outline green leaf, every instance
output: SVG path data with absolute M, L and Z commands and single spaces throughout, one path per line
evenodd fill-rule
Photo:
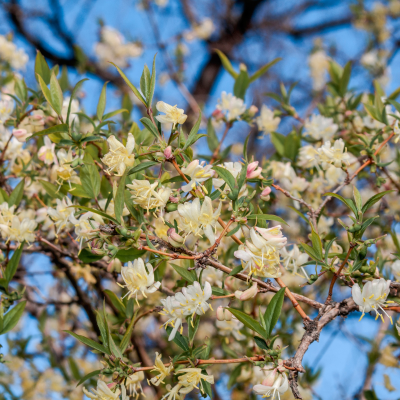
M 97 168 L 93 161 L 92 157 L 87 153 L 86 153 L 83 161 L 86 163 L 81 167 L 80 174 L 80 178 L 84 190 L 91 198 L 95 198 L 99 195 L 100 189 L 101 178 Z
M 373 196 L 369 199 L 366 202 L 362 208 L 362 212 L 364 213 L 375 204 L 382 198 L 387 194 L 392 192 L 395 190 L 389 190 L 387 191 L 381 192 Z
M 87 190 L 85 190 L 83 186 L 79 184 L 73 183 L 70 184 L 72 185 L 64 185 L 63 188 L 64 189 L 68 191 L 71 195 L 78 197 L 89 198 L 89 199 L 93 198 L 93 195 L 92 194 L 88 194 Z
M 69 368 L 71 372 L 73 377 L 75 380 L 79 380 L 81 378 L 79 368 L 76 363 L 73 357 L 69 356 L 68 359 Z
M 217 148 L 219 143 L 214 127 L 212 123 L 212 119 L 210 118 L 208 119 L 207 128 L 207 143 L 209 147 L 209 148 L 213 153 Z
M 132 249 L 123 249 L 118 251 L 116 255 L 116 259 L 117 258 L 123 263 L 125 263 L 129 261 L 133 261 L 144 255 L 147 252 L 144 250 L 139 250 L 135 248 L 130 248 Z
M 341 76 L 339 89 L 340 93 L 341 96 L 344 97 L 347 91 L 348 85 L 350 80 L 351 72 L 351 61 L 347 62 L 343 70 L 342 76 Z
M 104 293 L 106 293 L 109 298 L 111 302 L 114 306 L 121 314 L 126 315 L 126 308 L 119 297 L 113 292 L 110 290 L 106 289 L 105 288 Z
M 103 258 L 103 256 L 101 255 L 97 255 L 93 253 L 89 250 L 85 248 L 81 250 L 78 256 L 79 259 L 85 263 L 90 263 L 95 262 Z
M 52 98 L 51 93 L 49 89 L 43 79 L 39 76 L 38 75 L 39 84 L 43 94 L 45 98 L 51 107 L 57 112 L 53 104 L 52 103 Z
M 301 243 L 300 245 L 303 250 L 312 258 L 315 260 L 320 260 L 317 254 L 313 248 L 307 244 L 305 243 Z
M 217 49 L 214 49 L 215 51 L 218 55 L 224 68 L 233 78 L 237 79 L 237 78 L 239 75 L 234 69 L 231 63 L 225 54 L 221 51 Z
M 108 348 L 108 330 L 105 319 L 104 320 L 103 313 L 96 310 L 95 312 L 96 314 L 96 320 L 98 327 L 100 331 L 101 338 L 104 346 Z
M 145 65 L 141 76 L 140 83 L 140 88 L 142 93 L 146 99 L 146 101 L 149 93 L 150 85 L 150 81 L 151 77 L 150 76 L 150 72 L 149 68 Z
M 187 351 L 190 349 L 189 346 L 187 338 L 183 336 L 178 332 L 176 332 L 175 339 L 174 337 L 173 342 L 179 346 L 182 350 Z M 172 329 L 169 325 L 166 329 L 166 330 L 169 336 L 172 330 Z
M 281 288 L 273 297 L 268 305 L 267 309 L 264 315 L 264 319 L 266 327 L 267 336 L 266 339 L 270 338 L 273 330 L 279 318 L 284 300 L 285 288 Z
M 130 112 L 126 109 L 120 109 L 113 111 L 103 115 L 103 121 L 108 120 L 106 119 L 112 118 L 112 117 L 121 113 L 128 113 Z
M 106 105 L 106 93 L 107 83 L 109 82 L 105 82 L 102 89 L 98 103 L 97 108 L 96 114 L 99 121 L 101 122 L 103 117 Z
M 249 86 L 250 82 L 249 76 L 247 70 L 240 70 L 240 74 L 239 75 L 235 81 L 234 88 L 234 95 L 239 98 L 244 99 L 245 97 L 246 92 Z
M 291 132 L 285 137 L 284 144 L 284 154 L 285 156 L 293 161 L 295 161 L 296 157 L 297 157 L 301 142 L 299 135 L 295 132 Z
M 224 296 L 229 294 L 229 292 L 224 289 L 218 287 L 212 286 L 212 294 L 216 296 Z
M 51 76 L 50 69 L 44 57 L 40 52 L 38 49 L 35 61 L 35 77 L 38 81 L 39 83 L 38 77 L 39 75 L 47 86 L 50 82 L 50 78 Z
M 64 197 L 64 195 L 58 191 L 58 187 L 49 182 L 41 179 L 38 179 L 38 180 L 45 190 L 48 195 L 53 198 L 56 198 L 62 200 Z
M 356 186 L 353 186 L 353 193 L 355 201 L 355 204 L 357 208 L 357 210 L 361 210 L 362 208 L 362 202 L 361 195 Z
M 195 124 L 192 128 L 189 135 L 187 140 L 183 148 L 183 150 L 184 150 L 189 147 L 196 142 L 197 138 L 197 133 L 200 127 L 201 121 L 201 116 L 202 116 L 201 112 L 199 112 L 199 116 Z
M 51 76 L 50 82 L 50 86 L 51 102 L 52 106 L 58 115 L 61 116 L 62 112 L 63 100 L 63 94 L 59 83 L 54 73 L 52 73 Z
M 244 142 L 243 151 L 243 156 L 244 160 L 248 160 L 247 150 L 248 144 L 248 142 L 250 138 L 251 134 L 249 134 L 246 138 Z
M 75 98 L 77 93 L 84 81 L 88 80 L 88 78 L 86 78 L 79 81 L 78 82 L 75 86 L 71 93 L 69 104 L 67 112 L 67 116 L 66 123 L 67 127 L 69 126 L 69 122 L 70 118 L 72 103 L 73 99 Z
M 17 208 L 20 203 L 22 199 L 23 195 L 24 187 L 24 179 L 22 179 L 14 189 L 11 193 L 8 200 L 8 204 L 11 208 L 14 204 Z
M 152 161 L 144 161 L 146 162 L 142 162 L 131 169 L 129 170 L 128 175 L 130 175 L 138 172 L 151 167 L 158 164 L 158 162 Z
M 228 308 L 229 311 L 241 322 L 247 327 L 261 335 L 263 338 L 268 339 L 268 334 L 266 330 L 264 330 L 258 322 L 245 313 L 239 310 L 232 308 Z
M 213 396 L 211 385 L 210 383 L 204 380 L 202 382 L 203 391 L 204 390 L 203 396 L 204 398 L 206 394 L 211 400 L 212 400 Z M 201 372 L 204 374 L 208 375 L 206 370 L 205 369 Z
M 269 350 L 269 348 L 265 340 L 257 336 L 255 336 L 254 339 L 258 347 L 259 347 L 264 350 Z
M 352 211 L 357 218 L 358 214 L 356 207 L 354 203 L 351 199 L 346 199 L 340 195 L 330 192 L 328 192 L 323 195 L 324 196 L 329 196 L 334 197 L 340 200 L 341 201 Z
M 94 340 L 88 338 L 77 334 L 71 331 L 67 330 L 63 331 L 69 334 L 78 340 L 82 343 L 96 350 L 108 355 L 111 355 L 111 353 L 106 347 L 99 343 L 94 341 Z
M 265 65 L 258 70 L 251 76 L 250 77 L 250 83 L 254 82 L 256 80 L 267 72 L 273 65 L 282 60 L 282 58 L 277 58 Z
M 101 370 L 95 370 L 85 375 L 85 376 L 81 378 L 77 384 L 77 387 L 83 383 L 87 380 L 96 376 L 100 374 L 101 372 Z
M 60 125 L 53 126 L 53 127 L 42 130 L 31 135 L 30 138 L 32 138 L 38 136 L 43 136 L 57 133 L 61 133 L 68 132 L 69 128 L 67 124 L 58 124 Z
M 157 129 L 149 118 L 145 117 L 144 117 L 139 120 L 142 122 L 142 123 L 153 136 L 158 140 L 160 137 L 160 135 Z
M 121 223 L 123 222 L 123 215 L 125 192 L 125 187 L 126 177 L 128 173 L 128 170 L 125 170 L 124 174 L 122 175 L 118 184 L 118 186 L 114 199 L 114 207 L 116 219 Z
M 193 284 L 196 279 L 196 275 L 194 271 L 188 271 L 187 269 L 171 263 L 172 264 L 170 264 L 173 268 L 180 276 L 191 284 Z
M 111 216 L 99 210 L 84 206 L 78 205 L 73 205 L 69 207 L 71 207 L 78 208 L 83 210 L 92 212 L 97 214 L 107 219 L 112 221 L 118 225 L 119 224 L 117 220 Z
M 27 301 L 23 301 L 19 303 L 4 315 L 3 320 L 3 327 L 0 333 L 0 334 L 4 334 L 10 331 L 16 326 L 22 315 L 25 308 L 26 302 Z
M 228 276 L 233 276 L 241 272 L 243 269 L 242 265 L 238 266 L 232 269 L 230 273 L 229 272 Z
M 26 242 L 24 242 L 20 244 L 20 245 L 14 252 L 11 258 L 6 267 L 4 276 L 8 283 L 9 283 L 15 274 L 17 270 L 19 263 L 23 251 L 24 243 Z
M 226 169 L 222 167 L 216 166 L 213 167 L 213 168 L 218 174 L 220 178 L 221 178 L 227 183 L 231 190 L 233 190 L 235 187 L 235 179 L 231 173 Z
M 313 246 L 313 249 L 317 256 L 319 260 L 322 260 L 323 259 L 322 244 L 321 238 L 319 236 L 315 231 L 313 227 L 311 226 L 312 233 L 311 234 L 311 238 Z
M 135 95 L 143 104 L 143 105 L 147 107 L 146 101 L 145 100 L 142 95 L 137 89 L 129 80 L 126 76 L 118 66 L 112 62 L 109 62 L 116 67 L 119 73 L 129 87 Z
M 135 322 L 135 318 L 131 318 L 131 320 L 122 339 L 120 345 L 121 351 L 123 354 L 128 347 L 131 342 L 131 338 L 133 327 Z
M 147 97 L 146 96 L 148 107 L 149 108 L 151 107 L 154 93 L 156 81 L 156 67 L 155 63 L 157 54 L 155 54 L 153 59 L 152 72 L 151 76 L 150 85 Z
M 262 220 L 266 221 L 267 220 L 271 220 L 279 222 L 283 224 L 288 225 L 283 219 L 279 217 L 274 215 L 264 214 L 252 214 L 245 217 L 249 220 Z
M 110 349 L 112 354 L 121 359 L 123 358 L 123 355 L 120 348 L 119 347 L 114 341 L 112 337 L 110 330 L 109 332 L 109 337 L 108 335 L 109 345 Z
M 284 156 L 285 154 L 285 141 L 286 137 L 283 135 L 277 132 L 271 132 L 270 137 L 271 135 L 271 141 L 279 155 Z

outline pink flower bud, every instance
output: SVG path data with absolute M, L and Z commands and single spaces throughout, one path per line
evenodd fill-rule
M 275 369 L 273 370 L 268 372 L 266 378 L 262 381 L 262 385 L 270 387 L 272 387 L 275 381 L 277 372 L 277 369 Z
M 170 159 L 172 156 L 172 148 L 173 147 L 169 146 L 164 150 L 164 155 L 166 159 Z
M 175 203 L 175 204 L 179 202 L 179 197 L 176 197 L 170 196 L 169 199 L 170 202 Z
M 181 247 L 184 243 L 185 239 L 177 233 L 176 232 L 174 228 L 170 228 L 167 232 L 168 240 L 171 245 L 175 247 Z
M 255 161 L 247 165 L 247 173 L 246 175 L 247 179 L 253 179 L 257 178 L 261 175 L 262 171 L 262 167 L 258 167 L 259 162 L 257 161 Z
M 219 306 L 217 309 L 216 314 L 217 320 L 222 321 L 226 320 L 225 319 L 224 310 L 222 306 Z
M 220 111 L 222 110 L 217 109 L 212 113 L 212 117 L 217 121 L 222 120 L 224 118 L 224 114 Z
M 224 309 L 224 315 L 225 321 L 231 321 L 233 317 L 232 313 L 227 309 Z
M 107 267 L 107 271 L 110 272 L 110 273 L 116 271 L 114 272 L 120 273 L 121 271 L 122 264 L 120 260 L 118 259 L 113 259 L 109 264 Z
M 252 286 L 241 294 L 240 299 L 241 301 L 245 301 L 255 297 L 258 292 L 257 282 L 256 284 L 255 282 Z
M 260 197 L 263 201 L 268 201 L 270 198 L 271 188 L 269 187 L 267 187 L 261 192 Z
M 248 112 L 249 116 L 253 117 L 258 111 L 258 107 L 257 107 L 254 105 L 252 105 L 248 110 Z
M 26 129 L 13 129 L 13 135 L 20 143 L 24 143 L 26 139 L 27 138 L 32 135 L 30 134 L 32 133 L 28 133 Z

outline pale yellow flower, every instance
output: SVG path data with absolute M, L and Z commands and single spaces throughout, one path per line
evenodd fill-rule
M 135 140 L 132 134 L 130 132 L 128 135 L 126 146 L 117 140 L 113 134 L 107 140 L 109 147 L 109 151 L 102 159 L 103 163 L 108 166 L 107 172 L 109 173 L 115 171 L 117 176 L 122 176 L 124 173 L 127 167 L 131 167 L 134 165 L 135 157 L 133 153 L 135 145 Z
M 162 101 L 158 101 L 156 105 L 157 110 L 160 112 L 165 113 L 165 115 L 157 115 L 156 118 L 159 122 L 164 123 L 172 123 L 174 128 L 178 124 L 183 124 L 186 120 L 188 116 L 184 114 L 184 110 L 176 107 L 178 105 L 172 106 Z

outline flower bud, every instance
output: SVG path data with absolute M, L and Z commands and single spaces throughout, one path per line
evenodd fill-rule
M 224 317 L 225 321 L 231 321 L 233 317 L 233 315 L 228 309 L 224 309 Z
M 277 372 L 277 369 L 275 369 L 273 370 L 268 372 L 266 378 L 262 381 L 262 385 L 272 387 L 275 381 Z
M 109 264 L 107 267 L 107 271 L 111 273 L 115 271 L 115 272 L 120 273 L 121 271 L 122 264 L 120 260 L 118 259 L 113 259 Z
M 257 107 L 254 105 L 253 105 L 248 109 L 248 113 L 250 117 L 253 117 L 258 111 L 258 107 Z
M 239 298 L 241 301 L 245 301 L 255 297 L 258 292 L 258 290 L 257 283 L 254 283 L 250 288 L 243 292 L 241 294 Z M 236 295 L 236 291 L 235 293 L 235 297 L 237 297 Z
M 169 200 L 171 203 L 178 203 L 179 201 L 179 197 L 175 197 L 171 196 L 170 195 Z
M 240 63 L 239 66 L 240 71 L 247 71 L 247 67 L 244 63 Z
M 221 111 L 221 110 L 216 109 L 212 114 L 212 117 L 217 121 L 223 120 L 224 119 L 224 115 Z
M 170 228 L 167 232 L 168 240 L 171 245 L 175 247 L 180 247 L 184 244 L 185 240 L 185 239 L 176 232 L 174 228 Z
M 222 306 L 219 306 L 217 309 L 216 314 L 217 320 L 222 321 L 226 320 L 225 319 L 224 310 Z
M 261 175 L 262 171 L 262 167 L 258 167 L 259 162 L 257 161 L 255 161 L 247 165 L 247 171 L 246 178 L 249 179 L 253 179 L 257 178 Z
M 12 135 L 21 143 L 24 143 L 26 139 L 27 138 L 31 136 L 31 133 L 28 133 L 26 129 L 13 129 Z
M 264 188 L 260 195 L 261 200 L 265 201 L 269 201 L 270 199 L 271 188 L 269 187 L 265 187 L 267 188 Z
M 166 206 L 166 211 L 168 212 L 172 212 L 177 210 L 178 206 L 177 204 L 173 203 L 168 203 Z
M 166 159 L 170 159 L 172 156 L 172 148 L 173 147 L 169 146 L 164 150 L 164 155 Z

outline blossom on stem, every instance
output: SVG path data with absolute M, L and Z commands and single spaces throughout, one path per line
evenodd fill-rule
M 321 115 L 317 115 L 313 114 L 309 119 L 307 119 L 304 125 L 305 130 L 305 134 L 310 136 L 316 140 L 330 140 L 335 135 L 338 130 L 338 125 L 334 123 L 333 119 L 325 117 Z
M 126 295 L 129 299 L 135 296 L 137 304 L 138 302 L 137 296 L 140 292 L 145 298 L 147 298 L 146 294 L 150 294 L 158 290 L 161 284 L 160 282 L 154 282 L 154 276 L 152 264 L 148 263 L 146 264 L 147 270 L 146 270 L 143 259 L 139 258 L 133 261 L 133 263 L 129 261 L 127 267 L 122 267 L 121 271 L 121 275 L 126 285 L 121 285 L 122 287 L 126 287 L 128 291 Z
M 386 300 L 388 295 L 390 291 L 390 280 L 386 280 L 382 278 L 369 281 L 365 284 L 362 291 L 358 283 L 354 284 L 352 288 L 352 296 L 354 301 L 359 307 L 362 314 L 360 321 L 365 314 L 375 310 L 376 318 L 381 317 L 383 322 L 383 317 L 379 310 L 383 310 L 384 315 L 385 313 L 393 324 L 392 319 L 386 312 L 383 307 L 393 302 Z
M 156 105 L 157 110 L 165 114 L 166 115 L 158 115 L 155 117 L 160 123 L 173 124 L 173 129 L 178 124 L 183 124 L 186 120 L 188 116 L 184 114 L 184 110 L 176 107 L 178 105 L 172 106 L 162 101 L 158 101 Z
M 157 352 L 156 351 L 156 356 L 154 368 L 151 372 L 156 372 L 159 374 L 148 381 L 149 385 L 150 383 L 155 386 L 159 386 L 161 384 L 159 383 L 164 383 L 164 379 L 169 375 L 174 368 L 173 364 L 171 363 L 167 368 L 164 364 L 161 359 L 162 355 Z
M 260 395 L 264 398 L 271 397 L 271 400 L 273 400 L 277 397 L 280 400 L 280 394 L 285 393 L 288 389 L 289 385 L 288 380 L 286 373 L 281 373 L 277 371 L 277 367 L 271 371 L 267 373 L 266 378 L 262 382 L 262 383 L 254 386 L 253 389 L 256 394 Z
M 88 240 L 89 239 L 97 235 L 97 231 L 100 225 L 100 224 L 104 223 L 101 217 L 94 213 L 90 212 L 86 212 L 80 216 L 79 221 L 72 213 L 69 217 L 70 222 L 75 226 L 75 234 L 77 235 L 77 239 L 80 243 L 80 249 L 82 248 L 82 244 L 84 239 Z
M 234 96 L 231 93 L 227 94 L 224 90 L 221 94 L 221 99 L 220 99 L 216 108 L 222 112 L 225 116 L 228 122 L 231 122 L 239 118 L 246 110 L 246 106 L 243 100 Z
M 57 235 L 62 229 L 68 230 L 72 228 L 74 224 L 70 220 L 70 216 L 73 216 L 73 209 L 68 207 L 72 207 L 72 203 L 69 197 L 65 196 L 62 200 L 56 199 L 57 206 L 55 209 L 48 207 L 47 211 L 49 215 L 54 222 L 57 229 Z
M 214 382 L 214 377 L 211 375 L 206 375 L 202 374 L 203 370 L 200 368 L 183 368 L 177 372 L 185 374 L 178 376 L 179 383 L 182 387 L 179 392 L 181 394 L 186 394 L 190 392 L 195 388 L 200 389 L 201 393 L 205 393 L 203 385 L 203 380 L 211 384 L 215 383 Z
M 259 131 L 266 135 L 277 130 L 281 120 L 281 118 L 274 116 L 274 111 L 269 108 L 265 105 L 263 105 L 261 109 L 260 114 L 256 119 L 257 126 Z
M 35 241 L 35 236 L 34 231 L 37 227 L 37 223 L 34 219 L 24 218 L 21 222 L 18 216 L 13 216 L 12 220 L 10 225 L 0 224 L 0 230 L 3 238 L 9 241 L 15 241 L 21 243 L 24 241 L 31 243 Z
M 216 239 L 215 234 L 216 224 L 221 211 L 221 202 L 216 211 L 213 211 L 212 202 L 210 198 L 206 196 L 201 206 L 199 198 L 194 199 L 191 203 L 187 202 L 183 204 L 178 205 L 178 212 L 181 217 L 180 221 L 178 222 L 179 228 L 188 234 L 191 233 L 195 236 L 199 237 L 204 233 L 212 245 L 214 244 Z
M 47 135 L 44 139 L 44 146 L 41 147 L 38 152 L 38 158 L 42 161 L 47 165 L 51 165 L 52 163 L 57 161 L 57 159 L 55 153 L 55 143 L 52 143 L 48 136 Z
M 240 341 L 246 339 L 246 336 L 239 331 L 244 327 L 244 324 L 240 322 L 240 321 L 233 317 L 230 318 L 232 319 L 226 318 L 226 311 L 230 312 L 226 309 L 225 311 L 225 320 L 222 321 L 218 320 L 216 321 L 216 325 L 219 330 L 219 334 L 227 338 L 232 335 L 237 341 Z
M 136 395 L 136 399 L 139 395 L 138 390 L 143 391 L 141 384 L 141 382 L 145 377 L 143 371 L 138 371 L 138 372 L 131 374 L 127 379 L 125 385 L 129 390 L 129 392 L 130 396 Z M 124 400 L 123 397 L 122 400 Z M 127 400 L 129 400 L 128 397 Z
M 285 247 L 280 250 L 280 254 L 282 257 L 282 265 L 287 269 L 291 270 L 294 274 L 298 275 L 298 269 L 301 268 L 306 278 L 308 279 L 308 276 L 304 269 L 303 264 L 307 262 L 309 257 L 306 253 L 301 253 L 298 247 L 295 243 L 289 252 Z
M 194 160 L 186 167 L 182 168 L 182 172 L 186 175 L 190 177 L 190 182 L 181 188 L 184 192 L 188 192 L 196 188 L 196 185 L 200 184 L 213 176 L 214 172 L 211 165 L 205 165 L 205 161 L 201 162 L 201 164 L 199 160 Z
M 340 168 L 344 165 L 349 165 L 350 156 L 347 152 L 344 141 L 341 138 L 335 141 L 333 147 L 330 141 L 326 141 L 324 144 L 318 151 L 322 168 L 327 169 L 329 164 L 333 164 L 336 168 Z
M 97 382 L 97 388 L 95 389 L 91 389 L 91 393 L 85 388 L 83 388 L 83 393 L 91 399 L 100 400 L 119 400 L 120 398 L 121 391 L 118 389 L 114 392 L 109 388 L 105 382 L 99 379 Z M 122 396 L 122 400 L 125 400 L 126 396 Z
M 128 135 L 126 146 L 125 146 L 112 135 L 107 139 L 109 146 L 109 152 L 102 158 L 102 162 L 109 168 L 105 171 L 109 173 L 115 171 L 117 176 L 122 176 L 124 173 L 127 167 L 131 167 L 134 165 L 135 157 L 133 153 L 135 146 L 135 140 L 132 134 L 130 132 Z
M 261 167 L 258 167 L 259 162 L 258 161 L 254 161 L 254 162 L 248 164 L 247 169 L 246 178 L 249 179 L 253 179 L 261 177 L 262 169 Z
M 15 138 L 21 143 L 25 143 L 26 139 L 31 136 L 31 133 L 28 133 L 26 129 L 13 129 L 12 133 Z
M 240 290 L 235 291 L 235 297 L 240 300 L 243 301 L 245 301 L 253 298 L 257 295 L 258 291 L 257 283 L 255 282 L 250 288 L 244 291 L 238 291 Z

